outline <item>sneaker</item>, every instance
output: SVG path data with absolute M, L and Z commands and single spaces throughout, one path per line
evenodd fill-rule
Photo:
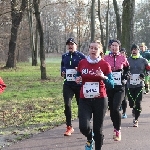
M 136 110 L 132 109 L 132 116 L 135 117 L 135 111 Z
M 119 111 L 122 111 L 122 106 L 120 106 Z
M 118 130 L 114 129 L 113 134 L 113 139 L 115 139 L 116 135 L 116 131 Z
M 133 120 L 133 127 L 138 127 L 138 120 Z
M 70 136 L 74 131 L 73 127 L 69 126 L 67 126 L 66 133 L 65 131 L 64 136 Z
M 149 92 L 150 91 L 145 91 L 144 94 L 148 94 Z
M 94 140 L 90 140 L 92 141 L 87 141 L 85 146 L 85 150 L 93 150 L 93 148 Z
M 116 134 L 114 140 L 115 141 L 121 141 L 121 131 L 119 130 L 118 132 L 116 129 Z
M 126 113 L 122 114 L 122 119 L 126 119 L 127 117 Z

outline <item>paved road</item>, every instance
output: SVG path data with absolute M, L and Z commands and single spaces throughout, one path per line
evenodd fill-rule
M 150 95 L 148 94 L 149 95 L 144 95 L 144 98 L 142 104 L 143 110 L 141 115 L 139 119 L 139 126 L 138 128 L 132 127 L 133 123 L 133 118 L 131 114 L 131 110 L 128 106 L 127 110 L 128 118 L 126 119 L 122 119 L 122 139 L 120 142 L 116 142 L 112 139 L 113 129 L 112 123 L 109 116 L 109 112 L 107 112 L 104 123 L 104 133 L 105 137 L 104 144 L 102 148 L 102 150 L 150 150 Z M 74 120 L 73 122 L 73 126 L 75 130 L 74 134 L 71 135 L 73 136 L 65 137 L 63 135 L 66 126 L 64 124 L 60 126 L 50 130 L 46 132 L 35 135 L 31 138 L 20 142 L 10 146 L 11 147 L 4 147 L 3 150 L 84 150 L 84 146 L 86 141 L 86 139 L 80 132 L 78 128 L 78 120 Z

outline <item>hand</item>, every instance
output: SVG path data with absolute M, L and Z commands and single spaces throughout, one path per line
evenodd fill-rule
M 62 77 L 64 77 L 66 73 L 63 71 L 61 74 Z
M 80 84 L 82 80 L 82 77 L 80 76 L 78 77 L 76 77 L 75 82 L 78 84 Z
M 105 79 L 105 77 L 103 73 L 99 67 L 97 71 L 96 69 L 96 76 L 98 76 L 102 78 L 103 79 Z
M 144 74 L 140 74 L 139 76 L 141 80 L 144 80 L 145 75 Z
M 77 68 L 79 67 L 75 67 L 76 72 L 77 70 Z

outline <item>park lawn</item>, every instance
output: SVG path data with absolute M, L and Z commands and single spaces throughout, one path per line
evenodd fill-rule
M 6 83 L 7 87 L 3 94 L 1 94 L 0 101 L 0 124 L 1 134 L 5 134 L 4 130 L 5 131 L 11 130 L 11 133 L 18 135 L 16 139 L 23 139 L 18 137 L 21 131 L 21 135 L 25 136 L 40 132 L 50 129 L 63 123 L 65 123 L 64 108 L 62 93 L 63 78 L 60 75 L 60 62 L 49 62 L 46 64 L 47 80 L 41 80 L 40 66 L 31 66 L 31 63 L 18 63 L 16 69 L 1 69 L 1 73 L 0 75 L 4 81 Z M 77 118 L 77 106 L 74 98 L 72 102 L 73 119 Z

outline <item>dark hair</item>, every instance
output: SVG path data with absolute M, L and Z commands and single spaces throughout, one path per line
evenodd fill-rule
M 134 49 L 138 49 L 139 51 L 139 46 L 135 44 L 134 43 L 131 47 L 131 51 Z

